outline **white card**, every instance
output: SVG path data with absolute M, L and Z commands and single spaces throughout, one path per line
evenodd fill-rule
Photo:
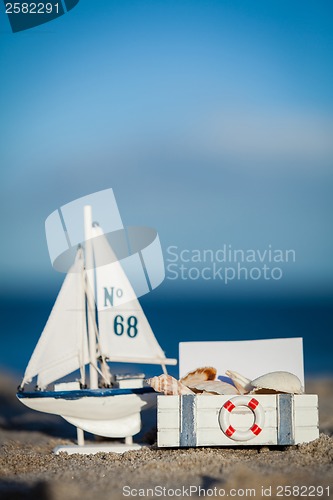
M 252 380 L 266 373 L 277 371 L 287 371 L 296 375 L 304 386 L 303 342 L 303 338 L 284 338 L 280 339 L 273 339 L 242 341 L 182 342 L 179 345 L 179 371 L 180 377 L 197 368 L 207 366 L 212 366 L 216 368 L 219 376 L 225 376 L 225 370 L 237 371 L 237 372 Z

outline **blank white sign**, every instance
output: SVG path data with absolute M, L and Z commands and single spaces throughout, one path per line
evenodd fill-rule
M 274 371 L 287 371 L 296 375 L 304 385 L 303 342 L 303 338 L 284 338 L 280 339 L 273 339 L 242 341 L 222 341 L 200 342 L 181 342 L 179 345 L 179 367 L 180 377 L 197 368 L 207 366 L 214 366 L 217 370 L 218 376 L 225 376 L 225 370 L 237 371 L 237 372 L 252 380 L 266 373 Z

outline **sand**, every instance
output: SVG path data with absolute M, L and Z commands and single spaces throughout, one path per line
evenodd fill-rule
M 233 449 L 219 448 L 183 449 L 159 449 L 155 446 L 119 455 L 112 453 L 102 453 L 87 456 L 62 454 L 54 456 L 51 449 L 60 444 L 67 444 L 76 437 L 71 426 L 60 418 L 30 411 L 15 399 L 15 382 L 7 375 L 1 374 L 0 391 L 0 499 L 74 499 L 122 499 L 136 496 L 145 498 L 194 497 L 207 495 L 263 498 L 262 487 L 269 498 L 280 498 L 289 494 L 289 486 L 294 487 L 289 498 L 297 498 L 301 492 L 305 496 L 321 496 L 328 499 L 328 492 L 333 495 L 333 380 L 325 379 L 307 381 L 307 393 L 319 393 L 320 411 L 320 438 L 312 443 L 288 447 L 250 447 Z M 296 490 L 295 486 L 303 486 L 303 490 Z

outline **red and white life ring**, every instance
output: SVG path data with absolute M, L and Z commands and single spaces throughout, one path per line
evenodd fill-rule
M 263 408 L 257 399 L 247 396 L 236 396 L 225 403 L 221 409 L 219 419 L 221 428 L 226 436 L 236 441 L 245 441 L 253 439 L 255 436 L 259 435 L 263 428 L 264 427 L 265 415 Z M 247 430 L 236 430 L 230 423 L 230 414 L 237 406 L 247 406 L 254 413 L 254 422 L 251 428 Z

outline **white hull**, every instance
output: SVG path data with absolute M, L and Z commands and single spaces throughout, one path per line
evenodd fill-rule
M 47 413 L 59 415 L 73 425 L 83 430 L 99 436 L 118 438 L 130 437 L 140 432 L 141 426 L 141 412 L 156 407 L 156 393 L 145 393 L 141 394 L 135 393 L 118 394 L 112 395 L 99 394 L 96 390 L 97 396 L 92 395 L 79 397 L 77 395 L 78 391 L 75 391 L 75 398 L 70 398 L 72 391 L 62 392 L 63 398 L 56 393 L 47 392 L 47 397 L 43 396 L 39 397 L 35 394 L 31 397 L 27 394 L 17 394 L 20 401 L 31 409 Z

